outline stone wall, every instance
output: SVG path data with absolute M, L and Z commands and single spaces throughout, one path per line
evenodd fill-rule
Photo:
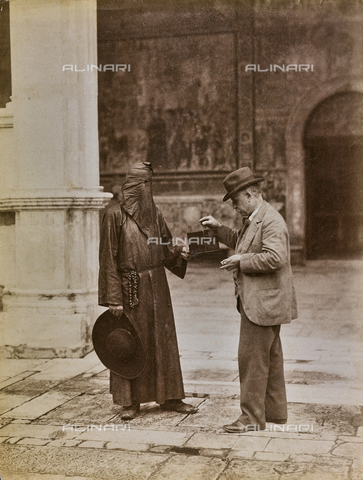
M 246 164 L 265 177 L 264 190 L 265 198 L 275 204 L 287 220 L 291 235 L 294 260 L 303 261 L 306 254 L 306 202 L 304 134 L 309 117 L 320 102 L 339 92 L 359 91 L 362 74 L 362 3 L 357 1 L 325 2 L 317 1 L 306 2 L 285 1 L 227 2 L 136 2 L 132 8 L 127 2 L 101 2 L 98 9 L 99 63 L 103 65 L 118 63 L 130 65 L 130 72 L 99 72 L 99 117 L 101 168 L 101 182 L 109 192 L 117 190 L 129 165 L 136 160 L 151 160 L 155 171 L 154 192 L 167 207 L 170 222 L 181 233 L 197 225 L 185 221 L 185 209 L 205 213 L 208 209 L 233 224 L 237 221 L 230 207 L 219 204 L 223 194 L 222 178 L 230 171 Z

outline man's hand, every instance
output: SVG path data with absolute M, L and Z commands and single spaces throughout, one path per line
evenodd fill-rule
M 191 256 L 189 252 L 189 246 L 183 246 L 181 254 L 182 258 L 183 258 L 188 261 L 191 259 Z
M 200 222 L 202 226 L 206 227 L 215 228 L 222 226 L 222 224 L 213 217 L 209 215 L 202 218 L 198 221 Z
M 238 254 L 234 254 L 221 262 L 221 269 L 227 269 L 228 271 L 232 270 L 240 268 L 239 267 L 241 257 L 242 256 Z
M 122 318 L 123 311 L 124 309 L 122 305 L 109 305 L 109 310 L 113 316 L 120 318 L 121 316 Z

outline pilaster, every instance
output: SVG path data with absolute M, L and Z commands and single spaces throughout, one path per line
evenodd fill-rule
M 4 112 L 0 112 L 0 142 L 8 145 L 4 153 L 0 206 L 0 234 L 3 246 L 0 261 L 2 266 L 0 283 L 4 286 L 0 319 L 0 351 L 7 357 L 26 358 L 73 357 L 82 356 L 92 349 L 90 332 L 98 312 L 97 299 L 98 246 L 99 236 L 99 211 L 112 197 L 99 186 L 97 106 L 97 72 L 62 71 L 65 64 L 97 64 L 96 0 L 78 0 L 72 3 L 59 0 L 12 0 L 10 8 L 11 56 L 13 97 Z

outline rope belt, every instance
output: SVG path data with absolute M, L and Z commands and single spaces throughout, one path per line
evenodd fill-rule
M 129 302 L 130 307 L 133 308 L 139 304 L 138 293 L 139 286 L 140 280 L 139 273 L 142 273 L 148 271 L 157 269 L 163 266 L 162 264 L 155 266 L 142 270 L 138 272 L 135 270 L 131 270 L 119 273 L 126 274 L 128 282 Z

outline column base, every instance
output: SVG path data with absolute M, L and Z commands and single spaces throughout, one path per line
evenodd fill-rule
M 0 358 L 80 358 L 93 350 L 92 337 L 92 330 L 94 322 L 104 309 L 97 305 L 97 296 L 88 294 L 81 299 L 82 295 L 71 295 L 67 297 L 48 295 L 39 295 L 35 298 L 29 296 L 21 298 L 17 295 L 16 304 L 12 305 L 8 303 L 7 295 L 4 296 L 4 312 L 0 312 Z

